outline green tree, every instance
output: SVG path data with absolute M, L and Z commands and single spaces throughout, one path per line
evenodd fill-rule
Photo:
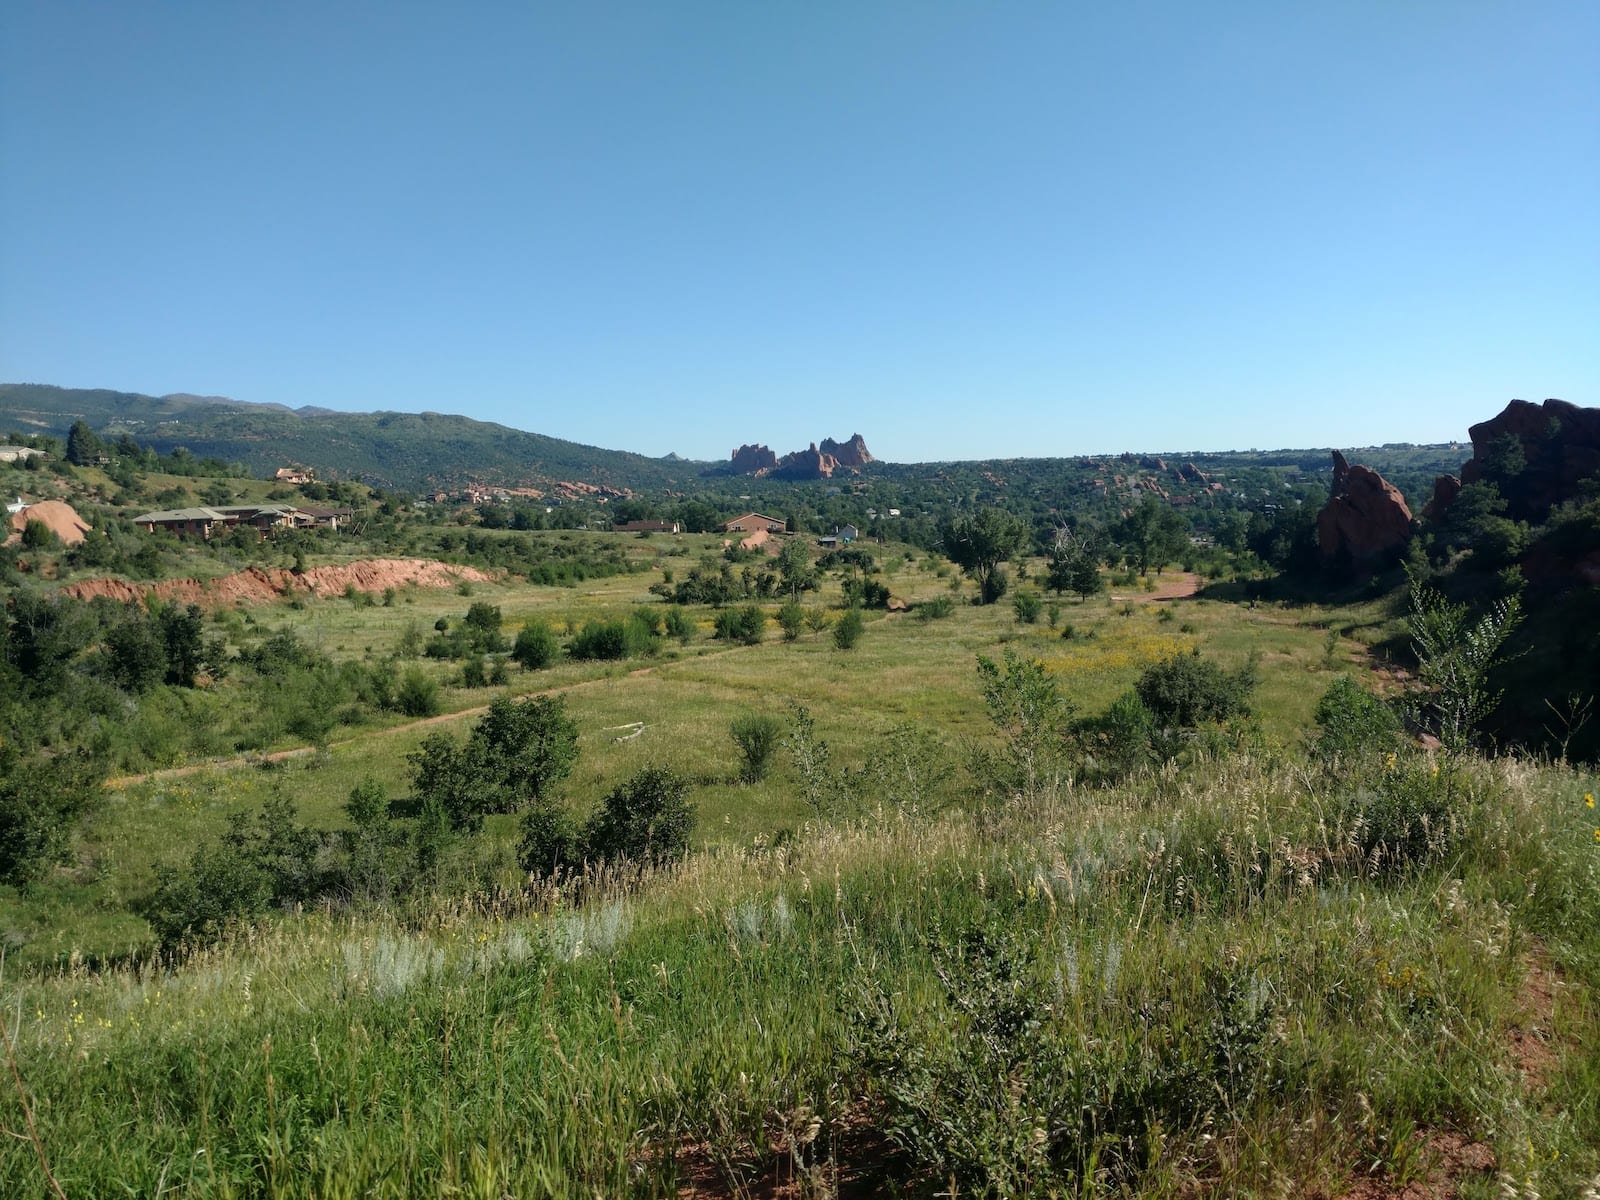
M 797 600 L 801 593 L 817 588 L 817 574 L 810 555 L 801 539 L 797 537 L 791 537 L 785 541 L 776 560 L 782 589 L 792 600 Z
M 25 752 L 12 738 L 0 740 L 0 883 L 26 887 L 44 876 L 48 870 L 66 858 L 72 834 L 81 818 L 99 804 L 104 774 L 101 763 L 84 749 L 51 754 L 38 750 Z
M 986 709 L 992 723 L 1006 742 L 1002 757 L 980 760 L 980 771 L 986 785 L 1027 801 L 1055 796 L 1067 777 L 1067 734 L 1073 708 L 1041 661 L 1023 657 L 1007 646 L 1001 664 L 981 655 L 976 660 Z
M 694 807 L 687 802 L 689 783 L 668 768 L 648 765 L 608 793 L 585 827 L 583 839 L 586 856 L 592 861 L 624 861 L 642 866 L 656 866 L 680 859 L 687 853 L 695 821 Z
M 554 662 L 559 652 L 559 642 L 553 631 L 541 620 L 535 619 L 528 622 L 518 634 L 512 650 L 512 658 L 527 670 L 537 670 L 545 668 Z
M 1117 539 L 1131 563 L 1145 576 L 1151 567 L 1159 569 L 1181 553 L 1185 544 L 1187 528 L 1179 514 L 1166 503 L 1147 493 L 1124 518 L 1117 528 Z
M 66 454 L 67 461 L 75 466 L 92 465 L 103 451 L 100 440 L 86 422 L 80 419 L 70 427 L 67 439 Z
M 1482 721 L 1498 703 L 1501 693 L 1489 687 L 1489 675 L 1501 660 L 1504 644 L 1521 619 L 1520 601 L 1515 595 L 1496 601 L 1482 617 L 1472 623 L 1466 605 L 1451 604 L 1438 591 L 1414 582 L 1411 588 L 1411 613 L 1408 623 L 1418 664 L 1418 679 L 1423 689 L 1422 718 L 1448 749 L 1461 750 L 1471 746 Z
M 1000 565 L 1021 550 L 1027 541 L 1027 527 L 1020 519 L 998 507 L 984 507 L 973 513 L 955 515 L 941 524 L 940 533 L 945 555 L 978 584 L 980 603 L 991 603 L 1004 593 L 997 585 Z

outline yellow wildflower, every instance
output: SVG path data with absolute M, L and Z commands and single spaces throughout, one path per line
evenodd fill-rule
M 1591 808 L 1591 809 L 1595 807 L 1595 800 L 1592 794 L 1586 793 L 1584 796 L 1584 801 L 1587 807 Z

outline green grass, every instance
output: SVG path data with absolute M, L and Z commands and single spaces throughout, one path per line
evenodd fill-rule
M 371 728 L 275 766 L 233 766 L 119 786 L 84 834 L 78 863 L 5 907 L 11 953 L 0 989 L 23 1089 L 1 1089 L 0 1195 L 43 1195 L 48 1184 L 26 1137 L 25 1096 L 49 1167 L 68 1195 L 313 1196 L 675 1194 L 691 1177 L 735 1193 L 792 1178 L 814 1196 L 865 1170 L 887 1194 L 926 1195 L 1003 1180 L 1013 1194 L 1336 1194 L 1369 1174 L 1399 1188 L 1431 1171 L 1430 1147 L 1444 1133 L 1484 1145 L 1518 1188 L 1578 1195 L 1600 1169 L 1596 987 L 1600 980 L 1600 821 L 1581 799 L 1600 790 L 1594 776 L 1507 759 L 1311 767 L 1299 750 L 1316 701 L 1336 672 L 1360 668 L 1382 608 L 1250 608 L 1199 599 L 1122 605 L 1105 598 L 1061 606 L 1075 633 L 1017 624 L 1009 606 L 959 606 L 943 621 L 877 615 L 850 653 L 823 634 L 734 648 L 700 634 L 652 659 L 512 673 L 512 691 L 559 690 L 580 730 L 581 759 L 566 791 L 580 812 L 645 763 L 672 765 L 693 780 L 699 850 L 680 871 L 524 891 L 507 867 L 513 819 L 491 818 L 481 853 L 502 865 L 494 892 L 413 900 L 394 912 L 316 911 L 273 921 L 174 965 L 147 957 L 148 933 L 123 905 L 149 888 L 155 867 L 277 791 L 294 797 L 306 823 L 337 827 L 348 790 L 369 774 L 400 797 L 421 727 Z M 1081 713 L 1100 712 L 1156 657 L 1195 646 L 1229 668 L 1258 663 L 1253 748 L 1019 806 L 982 807 L 959 770 L 941 788 L 953 805 L 934 817 L 871 808 L 819 825 L 786 758 L 762 784 L 737 784 L 733 716 L 805 705 L 844 768 L 870 766 L 903 722 L 930 731 L 953 766 L 993 741 L 973 662 L 1010 648 L 1043 660 Z M 561 590 L 483 585 L 470 596 L 418 592 L 390 610 L 334 601 L 253 612 L 259 626 L 289 625 L 337 657 L 385 653 L 404 619 L 460 614 L 478 598 L 501 605 L 510 634 L 533 615 L 565 622 L 623 613 L 650 599 L 646 573 Z M 1383 799 L 1403 784 L 1435 797 L 1448 817 L 1412 861 L 1364 851 Z M 922 568 L 889 576 L 896 596 L 947 595 L 947 581 Z M 1493 1173 L 1457 1179 L 1462 1196 L 1500 1194 Z M 1518 1045 L 1548 1046 L 1551 1064 L 1531 1079 Z M 1025 1013 L 1018 1028 L 985 1034 L 986 1013 Z M 452 709 L 488 703 L 487 689 L 447 693 Z M 1547 1002 L 1526 981 L 1542 969 L 1558 973 Z

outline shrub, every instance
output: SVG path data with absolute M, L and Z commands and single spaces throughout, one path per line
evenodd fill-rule
M 747 646 L 757 644 L 761 641 L 766 617 L 758 605 L 745 605 L 720 611 L 716 616 L 715 635 L 718 639 L 743 641 Z
M 1018 623 L 1036 624 L 1043 608 L 1043 602 L 1037 593 L 1030 591 L 1020 591 L 1013 599 L 1013 607 Z
M 538 804 L 528 808 L 521 818 L 518 848 L 518 862 L 522 869 L 532 875 L 546 878 L 579 865 L 582 859 L 581 832 L 566 809 L 558 804 Z
M 675 607 L 668 610 L 665 617 L 664 624 L 666 635 L 675 639 L 681 644 L 687 644 L 693 636 L 695 629 L 695 623 L 681 608 Z
M 101 782 L 104 773 L 97 761 L 86 751 L 78 750 L 51 755 L 22 753 L 12 741 L 0 740 L 0 883 L 26 887 L 66 857 L 73 832 L 80 818 L 97 806 L 102 797 Z
M 1320 730 L 1313 742 L 1313 753 L 1321 759 L 1346 758 L 1392 750 L 1398 745 L 1402 726 L 1395 713 L 1377 697 L 1364 689 L 1348 675 L 1340 675 L 1327 689 L 1318 704 L 1314 718 Z
M 805 610 L 797 601 L 791 599 L 783 604 L 778 610 L 777 619 L 786 642 L 796 641 L 803 630 L 805 618 Z
M 554 662 L 559 652 L 559 642 L 553 631 L 541 620 L 531 620 L 519 631 L 510 656 L 526 670 L 538 670 L 549 666 Z
M 1136 692 L 1158 722 L 1171 726 L 1192 727 L 1211 721 L 1223 721 L 1248 713 L 1247 699 L 1255 684 L 1254 671 L 1248 667 L 1231 675 L 1212 662 L 1201 657 L 1196 653 L 1180 654 L 1148 667 L 1136 682 Z
M 954 611 L 954 605 L 952 599 L 947 596 L 939 596 L 919 603 L 916 608 L 917 617 L 924 621 L 929 621 L 946 618 Z
M 1103 715 L 1080 723 L 1076 732 L 1084 749 L 1093 756 L 1103 775 L 1114 777 L 1129 773 L 1150 760 L 1156 732 L 1156 719 L 1136 691 L 1129 691 L 1117 699 Z
M 402 676 L 394 700 L 395 705 L 402 714 L 414 717 L 424 717 L 436 715 L 439 710 L 439 688 L 437 683 L 415 665 L 407 669 Z
M 1352 825 L 1351 842 L 1361 851 L 1366 871 L 1392 877 L 1446 856 L 1460 840 L 1465 830 L 1464 796 L 1459 793 L 1453 768 L 1444 769 L 1421 760 L 1407 761 L 1389 752 L 1371 783 L 1347 798 L 1344 816 Z
M 864 621 L 860 608 L 850 607 L 840 616 L 833 629 L 834 644 L 838 649 L 847 651 L 853 649 L 859 641 L 864 629 Z
M 739 749 L 742 759 L 739 778 L 744 783 L 756 783 L 765 778 L 770 768 L 771 760 L 783 735 L 783 724 L 772 715 L 751 713 L 738 717 L 732 722 L 730 733 Z
M 687 853 L 695 819 L 694 808 L 687 802 L 688 782 L 666 767 L 647 766 L 609 792 L 584 828 L 583 841 L 586 856 L 593 861 L 625 861 L 642 866 L 659 865 L 681 858 Z
M 617 620 L 607 621 L 588 621 L 568 646 L 569 655 L 575 660 L 619 660 L 628 657 L 628 630 L 625 622 Z

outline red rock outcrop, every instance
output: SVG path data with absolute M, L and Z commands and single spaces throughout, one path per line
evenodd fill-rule
M 732 452 L 731 461 L 733 474 L 758 474 L 776 467 L 778 462 L 776 454 L 765 445 L 751 444 L 741 446 Z
M 1324 563 L 1333 563 L 1346 557 L 1355 571 L 1371 570 L 1383 558 L 1400 553 L 1411 536 L 1412 514 L 1400 491 L 1366 466 L 1348 464 L 1342 453 L 1334 450 L 1332 496 L 1317 518 L 1319 550 Z
M 1600 408 L 1582 408 L 1559 399 L 1548 399 L 1541 405 L 1514 399 L 1495 417 L 1469 427 L 1474 450 L 1473 458 L 1462 467 L 1461 481 L 1464 485 L 1488 479 L 1498 483 L 1507 502 L 1507 515 L 1515 519 L 1541 520 L 1550 508 L 1576 495 L 1579 482 L 1600 470 Z M 1522 463 L 1513 463 L 1509 478 L 1495 478 L 1507 452 Z
M 1434 521 L 1442 519 L 1460 492 L 1463 485 L 1460 478 L 1447 474 L 1436 477 L 1433 494 L 1422 510 L 1423 519 Z
M 815 443 L 811 443 L 807 450 L 794 452 L 783 457 L 771 473 L 775 477 L 794 480 L 807 480 L 829 478 L 839 464 L 831 455 L 823 454 Z
M 823 455 L 832 456 L 838 466 L 850 468 L 859 467 L 874 461 L 860 433 L 854 433 L 849 440 L 841 444 L 828 437 L 820 443 L 819 450 Z
M 237 603 L 271 603 L 298 589 L 319 597 L 341 596 L 348 585 L 364 593 L 380 593 L 390 586 L 448 587 L 463 582 L 492 582 L 494 577 L 475 568 L 417 559 L 375 559 L 341 565 L 310 568 L 297 575 L 291 570 L 253 567 L 228 576 L 206 580 L 188 578 L 139 585 L 116 579 L 87 580 L 64 587 L 62 593 L 85 601 L 101 595 L 125 604 L 142 603 L 152 596 L 166 602 L 193 603 L 208 608 Z

